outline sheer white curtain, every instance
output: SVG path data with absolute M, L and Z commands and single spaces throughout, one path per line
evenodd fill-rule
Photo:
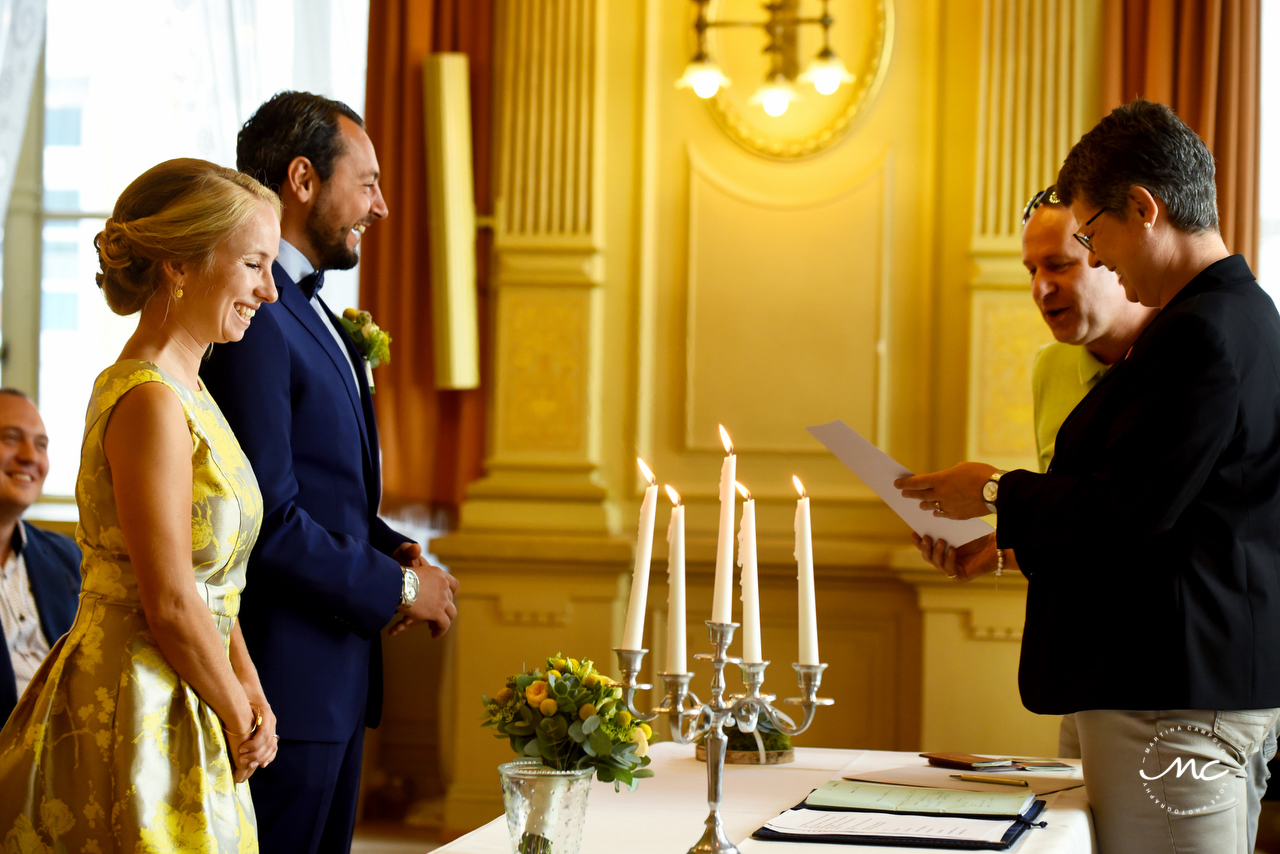
M 40 54 L 45 18 L 45 0 L 0 0 L 0 206 L 0 210 L 7 209 L 29 108 L 32 86 Z
M 191 155 L 234 167 L 237 130 L 262 102 L 281 89 L 302 89 L 342 100 L 363 111 L 367 41 L 368 0 L 134 0 L 123 3 L 94 0 L 39 0 L 48 7 L 45 78 L 45 133 L 43 153 L 44 220 L 41 246 L 39 400 L 50 435 L 51 467 L 45 494 L 72 495 L 85 408 L 95 376 L 116 357 L 136 321 L 111 315 L 95 285 L 96 259 L 91 242 L 122 189 L 145 169 L 168 158 Z M 326 277 L 326 298 L 337 310 L 356 305 L 356 273 Z M 25 110 L 0 103 L 0 146 L 5 141 L 4 119 L 27 115 Z M 0 76 L 0 98 L 6 93 L 7 55 Z M 0 0 L 18 7 L 36 0 Z

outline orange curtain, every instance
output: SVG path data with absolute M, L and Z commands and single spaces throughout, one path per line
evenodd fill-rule
M 481 362 L 481 389 L 443 392 L 435 389 L 424 145 L 423 62 L 428 53 L 450 51 L 468 53 L 471 79 L 473 159 L 478 213 L 490 212 L 489 166 L 492 0 L 370 0 L 366 123 L 382 168 L 381 184 L 391 215 L 368 230 L 361 253 L 360 302 L 393 338 L 391 363 L 377 369 L 375 403 L 383 454 L 384 509 L 409 508 L 455 514 L 467 484 L 481 474 L 488 365 Z M 488 234 L 481 231 L 477 261 L 482 354 L 487 352 L 485 286 L 487 280 Z
M 1103 79 L 1105 108 L 1109 110 L 1138 96 L 1169 105 L 1205 141 L 1216 160 L 1216 180 L 1222 237 L 1230 251 L 1242 253 L 1255 269 L 1261 228 L 1258 191 L 1260 120 L 1260 0 L 1121 0 L 1107 3 Z

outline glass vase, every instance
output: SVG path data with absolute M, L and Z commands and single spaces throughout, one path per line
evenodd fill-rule
M 506 816 L 513 854 L 578 854 L 594 768 L 575 771 L 560 771 L 544 767 L 538 758 L 522 758 L 499 766 Z

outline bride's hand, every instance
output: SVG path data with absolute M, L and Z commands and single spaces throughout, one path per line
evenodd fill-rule
M 256 713 L 261 714 L 262 720 L 251 737 L 243 741 L 234 749 L 232 754 L 235 758 L 237 783 L 249 778 L 257 768 L 267 766 L 275 759 L 278 748 L 278 737 L 276 733 L 276 718 L 269 705 L 263 701 L 261 705 L 254 705 Z

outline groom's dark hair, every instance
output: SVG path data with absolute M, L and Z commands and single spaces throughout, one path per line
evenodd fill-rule
M 344 116 L 364 128 L 363 119 L 346 104 L 307 92 L 285 91 L 277 94 L 263 104 L 243 126 L 237 137 L 237 168 L 278 192 L 286 183 L 289 163 L 296 157 L 307 157 L 323 182 L 333 174 L 335 161 L 345 152 L 339 126 L 339 116 Z

